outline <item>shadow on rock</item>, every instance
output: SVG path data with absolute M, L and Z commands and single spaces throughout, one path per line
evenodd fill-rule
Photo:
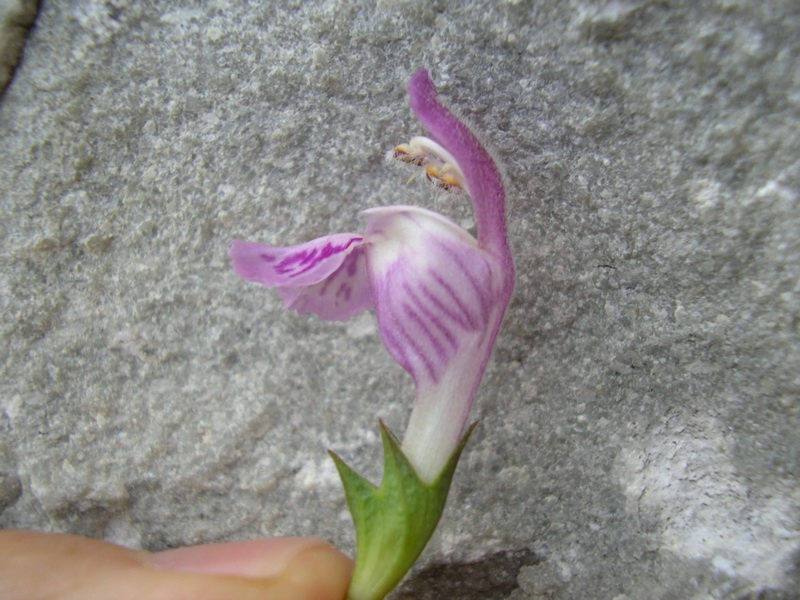
M 399 590 L 391 596 L 396 600 L 431 600 L 445 598 L 456 598 L 460 600 L 483 600 L 504 598 L 518 587 L 517 577 L 521 567 L 539 564 L 541 560 L 532 550 L 525 549 L 500 551 L 470 562 L 456 563 L 438 563 L 430 565 L 411 575 Z

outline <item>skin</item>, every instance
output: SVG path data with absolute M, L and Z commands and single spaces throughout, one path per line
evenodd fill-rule
M 9 530 L 0 532 L 0 598 L 8 600 L 130 600 L 146 598 L 152 600 L 344 600 L 352 571 L 352 561 L 324 541 L 313 538 L 280 538 L 186 547 L 158 553 L 136 551 L 102 541 L 71 535 Z

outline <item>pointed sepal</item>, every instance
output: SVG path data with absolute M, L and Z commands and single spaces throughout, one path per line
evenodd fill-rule
M 394 588 L 414 564 L 434 532 L 444 509 L 452 478 L 462 451 L 477 423 L 469 427 L 440 474 L 429 485 L 422 481 L 402 451 L 398 440 L 381 421 L 380 425 L 384 454 L 384 472 L 380 487 L 376 487 L 354 471 L 334 453 L 330 452 L 342 480 L 348 505 L 356 528 L 357 550 L 354 573 L 348 593 L 348 600 L 381 600 Z

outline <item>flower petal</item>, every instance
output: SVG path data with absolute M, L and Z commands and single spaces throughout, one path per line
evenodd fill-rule
M 279 288 L 278 291 L 284 301 L 284 307 L 294 309 L 300 314 L 313 313 L 325 320 L 347 321 L 357 314 L 373 306 L 372 297 L 366 267 L 365 255 L 363 246 L 357 246 L 346 257 L 341 266 L 324 280 L 314 285 L 300 288 L 287 287 Z
M 437 90 L 426 69 L 422 69 L 410 79 L 408 87 L 412 110 L 428 131 L 431 137 L 449 153 L 463 174 L 467 191 L 471 198 L 475 212 L 479 240 L 481 245 L 501 260 L 507 273 L 507 282 L 509 298 L 513 282 L 513 263 L 508 245 L 505 218 L 505 194 L 502 176 L 490 155 L 470 129 L 439 101 Z
M 248 242 L 234 241 L 230 252 L 233 270 L 242 277 L 269 287 L 276 287 L 284 300 L 284 307 L 296 309 L 299 314 L 311 312 L 327 320 L 346 320 L 358 313 L 371 307 L 372 301 L 366 269 L 362 237 L 354 234 L 333 234 L 300 245 L 285 247 L 272 247 Z
M 484 333 L 493 303 L 493 260 L 467 232 L 441 215 L 420 208 L 407 206 L 393 206 L 367 210 L 368 222 L 365 237 L 368 264 L 380 331 L 384 344 L 392 355 L 412 376 L 417 383 L 438 381 L 450 363 L 474 335 Z
M 416 387 L 416 400 L 403 444 L 403 449 L 423 481 L 434 481 L 448 460 L 462 435 L 506 305 L 504 274 L 499 261 L 464 230 L 442 216 L 420 208 L 395 206 L 369 210 L 365 241 L 368 265 L 381 338 L 388 351 L 413 377 Z
M 283 247 L 273 247 L 236 240 L 232 243 L 230 254 L 234 271 L 243 278 L 261 283 L 266 286 L 297 287 L 319 283 L 339 268 L 347 257 L 362 241 L 362 236 L 346 233 L 329 235 L 299 245 Z

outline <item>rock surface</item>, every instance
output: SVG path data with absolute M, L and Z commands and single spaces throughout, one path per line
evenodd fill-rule
M 287 534 L 319 535 L 352 552 L 355 538 L 327 447 L 376 480 L 379 475 L 378 417 L 401 434 L 410 408 L 412 385 L 381 347 L 372 314 L 341 325 L 283 312 L 276 296 L 234 277 L 226 251 L 233 237 L 285 244 L 363 226 L 359 211 L 378 204 L 419 203 L 470 223 L 466 204 L 437 194 L 383 163 L 384 151 L 422 131 L 407 107 L 405 83 L 420 66 L 428 66 L 444 95 L 491 145 L 509 177 L 510 230 L 519 272 L 517 291 L 478 400 L 480 425 L 462 460 L 441 527 L 400 597 L 422 597 L 424 589 L 458 590 L 462 598 L 795 598 L 800 581 L 800 73 L 800 18 L 794 0 L 703 2 L 426 2 L 418 1 L 257 3 L 68 0 L 44 3 L 21 65 L 0 103 L 2 378 L 0 393 L 0 525 L 77 532 L 152 550 L 203 541 Z

